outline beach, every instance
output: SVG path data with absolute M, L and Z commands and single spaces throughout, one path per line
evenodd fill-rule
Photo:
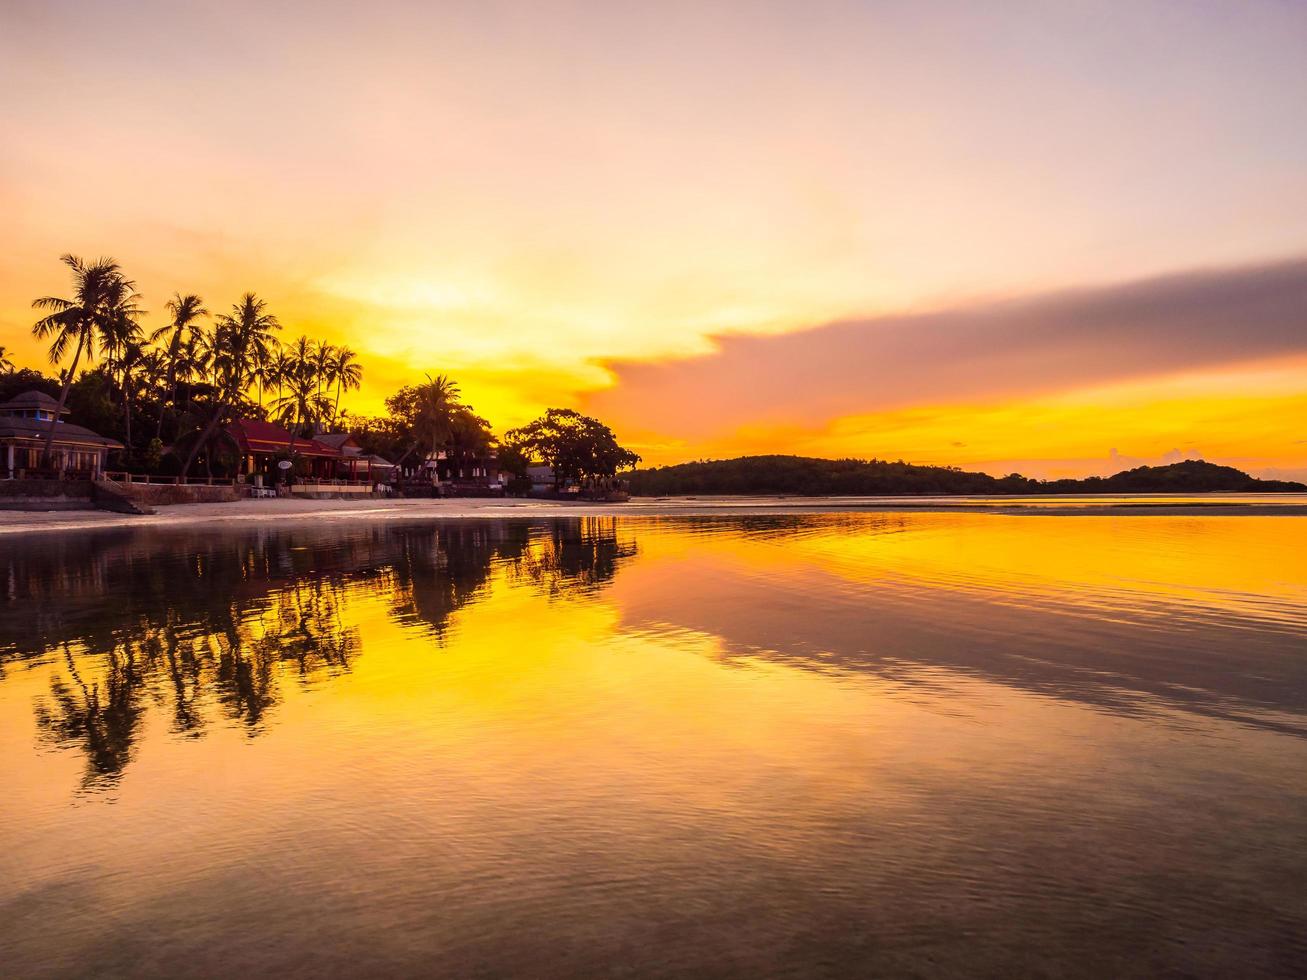
M 128 515 L 96 510 L 0 511 L 0 535 L 120 527 L 211 525 L 238 526 L 326 521 L 330 522 L 610 516 L 653 517 L 741 516 L 894 511 L 929 512 L 972 512 L 1042 516 L 1307 516 L 1307 496 L 1296 494 L 1269 495 L 1213 494 L 1209 495 L 1169 495 L 1054 497 L 689 497 L 640 498 L 624 503 L 578 502 L 515 498 L 494 498 L 335 500 L 281 499 L 159 506 L 151 515 Z

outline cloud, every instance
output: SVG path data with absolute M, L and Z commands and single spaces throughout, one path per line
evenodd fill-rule
M 784 335 L 716 337 L 710 354 L 658 362 L 615 361 L 607 364 L 616 384 L 587 398 L 587 406 L 626 431 L 657 434 L 668 439 L 718 440 L 745 426 L 776 425 L 814 426 L 844 416 L 906 407 L 1002 397 L 1047 395 L 1072 388 L 1307 351 L 1307 257 L 1235 268 L 1199 270 L 1104 287 L 1076 289 L 917 314 L 839 321 Z

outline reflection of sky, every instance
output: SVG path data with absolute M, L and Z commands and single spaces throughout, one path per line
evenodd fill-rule
M 676 521 L 479 522 L 215 535 L 137 532 L 1 555 L 15 603 L 61 582 L 67 604 L 47 609 L 44 652 L 6 658 L 0 681 L 0 755 L 7 767 L 0 807 L 0 947 L 15 973 L 54 972 L 328 972 L 359 952 L 405 976 L 438 959 L 451 974 L 610 974 L 618 964 L 689 976 L 841 964 L 845 974 L 974 968 L 978 956 L 1001 974 L 1074 956 L 1096 968 L 1145 950 L 1157 972 L 1238 972 L 1250 949 L 1275 960 L 1297 951 L 1307 684 L 1300 656 L 1307 620 L 1302 518 L 1020 518 L 989 514 L 863 514 Z M 44 727 L 59 707 L 51 681 L 71 689 L 74 728 Z M 88 757 L 119 765 L 88 780 Z M 12 618 L 0 638 L 13 651 Z

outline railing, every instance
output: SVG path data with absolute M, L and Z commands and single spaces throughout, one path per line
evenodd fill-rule
M 9 479 L 61 480 L 80 481 L 91 479 L 93 475 L 93 471 L 85 469 L 62 469 L 31 467 L 15 467 L 14 471 L 7 471 Z
M 366 479 L 322 478 L 307 477 L 298 477 L 292 486 L 298 486 L 306 484 L 311 484 L 329 486 L 371 486 L 377 481 Z
M 293 483 L 290 489 L 292 494 L 328 492 L 368 493 L 372 491 L 373 485 L 371 481 L 323 480 L 305 480 L 301 479 Z
M 194 486 L 233 486 L 238 482 L 231 478 L 205 477 L 189 477 L 184 479 L 179 476 L 166 476 L 146 474 L 134 474 L 123 471 L 113 471 L 105 470 L 102 475 L 106 478 L 119 483 L 128 484 L 136 483 L 157 485 Z

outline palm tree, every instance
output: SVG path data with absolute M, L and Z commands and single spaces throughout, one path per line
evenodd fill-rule
M 232 309 L 231 313 L 219 317 L 213 334 L 212 349 L 212 367 L 215 383 L 215 406 L 206 425 L 197 441 L 193 444 L 182 467 L 181 475 L 184 479 L 199 451 L 208 441 L 224 413 L 243 398 L 257 364 L 266 360 L 274 340 L 273 332 L 281 326 L 275 315 L 267 312 L 267 303 L 249 291 Z
M 105 359 L 105 368 L 110 384 L 109 392 L 112 397 L 112 385 L 116 380 L 123 399 L 125 438 L 125 453 L 129 457 L 132 451 L 131 387 L 133 380 L 130 374 L 139 364 L 144 352 L 145 342 L 140 326 L 136 319 L 142 312 L 130 301 L 125 304 L 114 304 L 108 314 L 101 332 L 101 346 Z
M 72 299 L 47 296 L 33 301 L 33 308 L 50 312 L 33 326 L 33 335 L 39 339 L 50 339 L 49 358 L 57 366 L 71 345 L 75 344 L 72 362 L 63 372 L 63 382 L 57 407 L 46 435 L 43 457 L 48 463 L 52 455 L 54 435 L 79 363 L 84 353 L 91 358 L 96 342 L 108 338 L 122 319 L 137 316 L 135 283 L 125 278 L 117 262 L 108 256 L 90 264 L 69 253 L 59 259 L 72 270 L 73 288 Z
M 0 374 L 12 374 L 15 370 L 15 366 L 8 356 L 8 352 L 6 346 L 0 346 Z
M 283 349 L 284 358 L 279 367 L 279 389 L 283 391 L 274 404 L 274 409 L 291 434 L 286 451 L 292 450 L 299 429 L 314 419 L 321 407 L 319 365 L 321 347 L 306 336 L 302 336 Z
M 257 403 L 262 416 L 263 409 L 265 386 L 270 385 L 283 362 L 280 343 L 274 339 L 260 352 L 254 371 L 257 384 Z
M 335 354 L 335 348 L 330 344 L 324 341 L 317 344 L 314 350 L 311 367 L 315 382 L 316 392 L 319 398 L 323 398 L 324 388 L 328 387 L 331 376 L 331 369 Z
M 334 349 L 329 365 L 330 375 L 335 384 L 336 391 L 332 409 L 332 425 L 334 429 L 339 413 L 339 404 L 342 391 L 357 390 L 361 386 L 362 367 L 357 361 L 355 352 L 343 345 Z
M 171 316 L 171 322 L 150 334 L 150 342 L 157 344 L 166 336 L 166 383 L 169 401 L 175 412 L 178 380 L 185 369 L 185 362 L 190 352 L 185 338 L 188 330 L 191 335 L 191 345 L 193 346 L 200 319 L 208 316 L 209 312 L 198 295 L 177 293 L 164 305 Z M 154 438 L 162 438 L 163 412 L 161 404 Z
M 456 383 L 446 375 L 441 374 L 433 378 L 428 374 L 426 384 L 418 386 L 419 403 L 418 420 L 420 428 L 425 430 L 430 439 L 431 452 L 435 452 L 448 441 L 452 433 L 453 421 L 461 393 Z

